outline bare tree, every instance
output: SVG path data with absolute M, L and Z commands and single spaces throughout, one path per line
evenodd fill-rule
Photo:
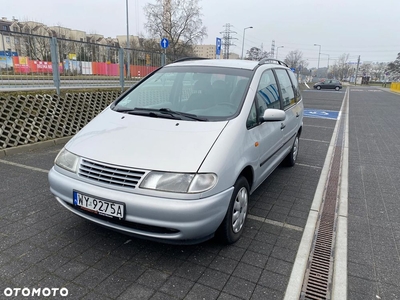
M 362 75 L 364 76 L 373 77 L 371 76 L 372 74 L 371 75 L 372 68 L 372 64 L 370 63 L 365 63 L 361 65 L 359 69 Z
M 349 77 L 351 68 L 352 68 L 351 66 L 348 62 L 349 56 L 349 54 L 344 53 L 338 58 L 337 63 L 337 76 L 334 76 L 342 80 L 345 78 Z
M 303 53 L 299 50 L 295 50 L 289 52 L 284 61 L 289 67 L 294 69 L 297 70 L 301 69 L 308 66 L 308 62 L 303 59 Z
M 24 48 L 26 51 L 22 52 L 22 56 L 27 56 L 31 59 L 34 60 L 47 61 L 51 61 L 50 44 L 50 38 L 48 37 L 42 37 L 30 35 L 22 38 L 24 44 Z
M 269 52 L 261 50 L 260 48 L 256 47 L 252 47 L 251 49 L 247 51 L 247 55 L 246 60 L 254 60 L 258 61 L 264 58 L 268 58 L 270 54 Z
M 160 0 L 155 0 L 155 4 L 147 3 L 144 8 L 144 13 L 147 19 L 145 27 L 154 40 L 158 38 L 160 40 L 165 37 L 169 40 L 169 46 L 167 49 L 167 53 L 175 57 L 193 55 L 193 46 L 207 36 L 206 27 L 202 25 L 201 13 L 201 9 L 199 6 L 199 0 L 170 0 L 166 1 Z
M 387 63 L 382 62 L 378 63 L 380 62 L 377 63 L 372 65 L 371 76 L 372 76 L 372 80 L 379 81 L 382 79 L 385 73 L 385 69 L 387 68 Z

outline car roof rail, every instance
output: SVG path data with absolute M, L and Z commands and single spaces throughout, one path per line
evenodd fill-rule
M 274 63 L 281 65 L 283 65 L 287 67 L 289 67 L 286 63 L 280 60 L 271 58 L 264 58 L 259 61 L 258 65 L 260 65 L 271 62 Z
M 172 63 L 187 61 L 194 60 L 201 60 L 206 59 L 208 58 L 200 57 L 183 57 L 185 58 L 181 58 L 174 61 Z

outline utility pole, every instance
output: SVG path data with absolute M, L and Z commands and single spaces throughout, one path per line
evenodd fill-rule
M 235 39 L 237 40 L 237 38 L 232 37 L 232 34 L 237 34 L 237 32 L 231 30 L 231 26 L 233 26 L 229 23 L 228 23 L 223 26 L 226 29 L 222 32 L 219 33 L 223 34 L 222 39 L 223 40 L 222 44 L 224 48 L 224 59 L 229 59 L 229 47 L 232 46 L 237 46 L 231 42 Z
M 355 76 L 355 87 L 357 83 L 357 76 L 359 68 L 360 60 L 360 56 L 359 54 L 358 58 L 356 71 Z
M 275 40 L 272 40 L 271 49 L 270 55 L 269 56 L 273 58 L 275 57 Z

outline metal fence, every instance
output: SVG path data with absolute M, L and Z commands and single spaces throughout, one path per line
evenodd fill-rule
M 105 43 L 103 38 L 99 43 L 95 43 L 24 33 L 0 30 L 0 80 L 0 90 L 10 90 L 55 88 L 59 94 L 60 88 L 107 87 L 118 87 L 122 90 L 125 86 L 129 86 L 170 60 L 161 52 L 151 52 L 142 50 L 122 48 L 118 46 Z

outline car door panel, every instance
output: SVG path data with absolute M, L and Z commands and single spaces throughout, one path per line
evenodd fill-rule
M 251 136 L 256 146 L 258 158 L 258 163 L 254 170 L 255 174 L 254 179 L 254 189 L 260 185 L 274 170 L 279 164 L 282 158 L 282 147 L 281 145 L 282 137 L 279 124 L 276 122 L 272 122 L 270 123 L 265 123 L 249 130 L 249 136 Z

